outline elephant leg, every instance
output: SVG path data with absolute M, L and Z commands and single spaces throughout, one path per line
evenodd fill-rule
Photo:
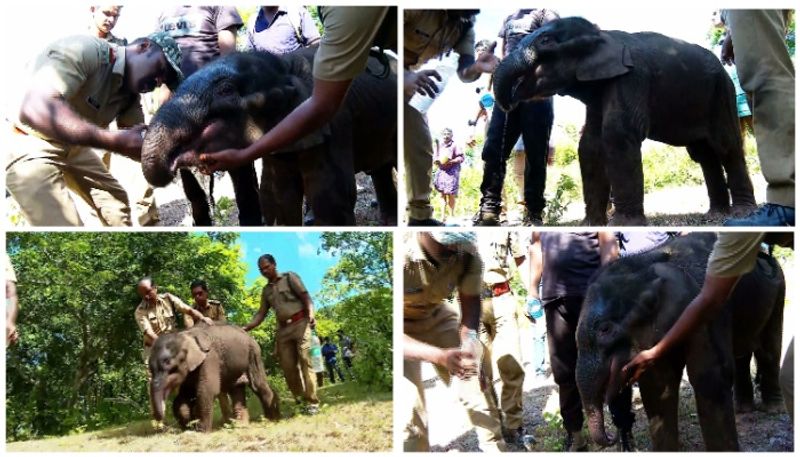
M 263 225 L 259 196 L 258 180 L 253 163 L 250 163 L 229 171 L 232 181 L 236 200 L 239 211 L 239 222 L 240 226 L 259 226 Z
M 219 373 L 209 373 L 198 380 L 197 395 L 195 403 L 196 419 L 199 419 L 198 427 L 198 431 L 203 432 L 209 432 L 212 430 L 213 410 L 214 402 L 216 398 L 220 393 L 220 380 Z M 210 366 L 219 365 L 212 363 L 215 361 L 206 359 L 204 363 Z
M 229 399 L 228 394 L 223 392 L 218 395 L 217 399 L 219 403 L 221 413 L 223 422 L 227 422 L 234 418 L 231 407 L 231 403 Z
M 739 450 L 733 402 L 734 366 L 734 359 L 730 345 L 732 340 L 730 316 L 720 316 L 711 324 L 707 326 L 707 330 L 701 329 L 693 335 L 687 349 L 687 372 L 694 391 L 699 420 L 706 448 L 710 452 Z
M 181 429 L 185 430 L 193 419 L 192 416 L 192 410 L 194 406 L 190 399 L 192 398 L 180 391 L 173 401 L 172 408 L 173 406 L 173 414 L 177 422 Z
M 259 199 L 263 221 L 266 226 L 272 226 L 276 225 L 277 217 L 277 202 L 273 191 L 274 173 L 274 167 L 269 156 L 262 158 L 262 169 L 261 180 L 259 190 Z
M 230 391 L 230 395 L 233 405 L 233 419 L 242 424 L 249 424 L 249 413 L 247 408 L 246 399 L 245 385 L 235 385 Z
M 753 391 L 750 364 L 752 353 L 749 353 L 745 356 L 737 357 L 735 361 L 735 381 L 734 385 L 735 405 L 735 409 L 737 413 L 751 412 L 753 409 Z
M 191 171 L 186 169 L 180 169 L 179 173 L 184 192 L 190 205 L 195 226 L 212 226 L 212 221 L 208 201 L 205 192 Z
M 706 184 L 708 194 L 710 202 L 710 214 L 718 213 L 727 214 L 730 208 L 730 200 L 728 191 L 728 187 L 719 157 L 706 142 L 698 142 L 686 147 L 691 158 L 701 166 Z
M 643 208 L 644 192 L 641 146 L 645 136 L 643 129 L 636 123 L 628 118 L 629 113 L 622 115 L 606 115 L 603 119 L 602 141 L 603 157 L 602 161 L 610 183 L 614 198 L 615 213 L 609 224 L 616 225 L 646 225 L 647 221 L 645 217 Z
M 755 356 L 760 379 L 759 388 L 763 405 L 768 410 L 775 410 L 780 408 L 783 402 L 780 386 L 780 362 L 783 324 L 783 305 L 785 293 L 779 293 L 773 306 L 772 313 L 759 338 L 760 343 L 755 352 Z
M 328 144 L 303 152 L 299 160 L 306 199 L 315 214 L 314 224 L 324 226 L 346 226 L 355 225 L 354 210 L 357 196 L 351 148 L 346 144 L 333 144 L 335 140 L 331 139 Z M 338 135 L 338 139 L 345 135 Z
M 248 378 L 251 386 L 262 406 L 263 414 L 271 420 L 276 421 L 280 419 L 279 399 L 270 387 L 264 374 L 265 371 L 261 356 L 260 348 L 255 344 L 250 351 L 248 362 Z
M 277 224 L 287 226 L 302 226 L 302 220 L 303 184 L 296 156 L 288 157 L 270 158 L 269 165 L 274 168 L 270 174 L 273 179 L 271 184 L 272 194 L 274 196 L 276 204 L 275 212 Z
M 606 169 L 603 163 L 603 153 L 601 141 L 602 119 L 602 114 L 599 110 L 587 108 L 586 121 L 583 134 L 580 139 L 578 151 L 582 182 L 586 216 L 586 224 L 594 226 L 604 226 L 608 223 L 606 210 L 610 194 L 610 186 Z
M 682 373 L 682 364 L 672 360 L 666 360 L 658 363 L 641 377 L 639 381 L 640 393 L 648 418 L 653 451 L 679 451 L 678 428 L 678 413 L 679 391 Z
M 380 212 L 380 224 L 386 226 L 393 226 L 397 225 L 397 189 L 394 177 L 394 164 L 387 164 L 369 174 L 372 180 L 379 206 Z

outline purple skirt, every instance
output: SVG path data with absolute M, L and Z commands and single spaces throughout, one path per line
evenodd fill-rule
M 434 186 L 436 190 L 443 194 L 450 195 L 457 195 L 459 187 L 460 169 L 461 164 L 445 169 L 437 169 L 434 176 Z

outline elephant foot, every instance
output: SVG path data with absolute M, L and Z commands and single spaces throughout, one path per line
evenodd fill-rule
M 608 225 L 608 219 L 604 214 L 600 216 L 591 216 L 587 215 L 581 222 L 581 225 L 586 226 L 604 226 Z
M 647 219 L 643 214 L 629 215 L 618 212 L 609 220 L 608 225 L 611 226 L 647 226 Z
M 713 206 L 706 212 L 705 216 L 711 220 L 717 219 L 723 217 L 727 217 L 730 213 L 732 209 L 728 206 Z
M 729 215 L 733 218 L 741 218 L 749 215 L 757 209 L 757 205 L 753 204 L 735 204 L 732 208 Z

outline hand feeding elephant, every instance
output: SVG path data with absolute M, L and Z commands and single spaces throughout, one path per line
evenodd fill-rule
M 618 260 L 600 270 L 590 285 L 582 308 L 577 331 L 578 354 L 576 378 L 593 441 L 602 446 L 610 446 L 617 439 L 606 433 L 602 408 L 622 387 L 621 369 L 637 352 L 651 347 L 663 337 L 693 298 L 698 294 L 704 280 L 706 265 L 716 237 L 711 233 L 696 233 L 683 237 L 678 237 L 652 251 Z M 785 281 L 780 267 L 773 258 L 760 254 L 755 270 L 742 277 L 718 316 L 702 327 L 682 346 L 655 363 L 639 380 L 639 389 L 649 420 L 653 451 L 678 451 L 678 407 L 681 378 L 685 366 L 694 391 L 702 433 L 707 451 L 738 450 L 738 440 L 734 415 L 733 396 L 735 360 L 759 348 L 770 353 L 763 375 L 779 394 L 778 382 Z M 742 381 L 749 383 L 749 357 L 747 357 L 747 378 Z
M 607 224 L 606 208 L 612 191 L 616 211 L 611 223 L 618 225 L 646 225 L 643 204 L 643 174 L 641 160 L 641 143 L 647 138 L 676 146 L 685 146 L 691 158 L 701 165 L 710 201 L 710 212 L 729 213 L 731 198 L 735 214 L 747 212 L 755 206 L 753 190 L 745 162 L 732 82 L 719 61 L 711 52 L 701 47 L 655 33 L 629 33 L 603 30 L 582 18 L 566 18 L 551 22 L 524 38 L 517 50 L 504 59 L 495 72 L 495 92 L 498 105 L 507 111 L 521 101 L 560 94 L 576 98 L 586 105 L 585 129 L 578 146 L 587 223 L 591 225 Z
M 314 212 L 316 225 L 353 225 L 356 196 L 355 172 L 364 171 L 372 176 L 383 223 L 393 225 L 396 220 L 397 196 L 393 175 L 397 159 L 397 97 L 396 73 L 390 70 L 385 78 L 365 72 L 355 78 L 342 107 L 327 126 L 308 135 L 290 148 L 263 159 L 261 190 L 261 208 L 268 225 L 302 225 L 302 201 L 304 196 Z M 278 57 L 267 53 L 234 53 L 205 66 L 182 83 L 174 97 L 157 112 L 149 126 L 142 151 L 142 167 L 146 178 L 153 185 L 164 186 L 172 180 L 177 169 L 199 165 L 199 152 L 211 153 L 225 149 L 246 147 L 275 125 L 310 95 L 313 87 L 312 66 L 315 48 L 307 49 Z M 370 58 L 370 67 L 375 67 L 377 60 Z
M 152 378 L 150 382 L 150 396 L 154 418 L 159 421 L 163 420 L 166 396 L 177 387 L 178 393 L 173 402 L 173 413 L 180 426 L 185 429 L 192 420 L 199 419 L 199 431 L 211 432 L 214 399 L 221 393 L 228 393 L 232 399 L 235 418 L 246 422 L 248 417 L 246 408 L 244 374 L 260 401 L 265 416 L 272 420 L 280 419 L 279 400 L 267 383 L 259 345 L 239 327 L 223 324 L 210 326 L 200 323 L 190 329 L 160 336 L 154 344 L 149 361 Z

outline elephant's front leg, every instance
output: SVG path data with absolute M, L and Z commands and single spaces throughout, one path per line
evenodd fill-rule
M 707 451 L 714 452 L 739 450 L 733 403 L 734 365 L 734 358 L 729 346 L 732 339 L 730 323 L 721 322 L 725 317 L 720 317 L 717 321 L 699 330 L 693 336 L 687 349 L 687 372 L 694 391 L 700 425 Z
M 271 167 L 270 172 L 266 175 L 272 177 L 271 188 L 275 206 L 274 212 L 277 225 L 288 226 L 302 226 L 303 181 L 298 166 L 298 159 L 295 152 L 291 152 L 284 155 L 272 156 L 268 161 L 264 160 L 264 167 Z M 267 178 L 262 177 L 262 181 Z
M 735 381 L 734 385 L 735 409 L 737 413 L 751 412 L 754 407 L 752 379 L 750 368 L 750 363 L 752 354 L 748 352 L 747 356 L 737 357 L 735 361 Z
M 206 433 L 212 431 L 213 409 L 215 400 L 220 391 L 220 380 L 219 373 L 207 373 L 206 376 L 201 376 L 198 382 L 197 391 L 197 395 L 195 405 L 196 417 L 199 421 L 198 426 L 198 431 Z
M 617 112 L 612 115 L 606 115 L 603 120 L 602 141 L 604 166 L 611 186 L 611 190 L 614 202 L 615 212 L 610 222 L 611 225 L 647 225 L 643 207 L 644 191 L 641 148 L 642 143 L 645 137 L 637 123 L 630 119 L 626 109 L 624 113 Z
M 262 218 L 257 177 L 253 163 L 249 163 L 238 168 L 233 169 L 229 171 L 233 186 L 238 209 L 239 209 L 239 222 L 240 226 L 260 226 L 264 224 Z
M 586 121 L 583 134 L 580 139 L 578 150 L 586 215 L 585 224 L 596 226 L 604 226 L 608 223 L 606 210 L 609 199 L 610 187 L 603 160 L 603 154 L 601 138 L 602 120 L 602 113 L 596 109 L 587 108 Z
M 370 174 L 372 180 L 379 206 L 380 212 L 380 224 L 386 226 L 393 226 L 397 225 L 397 195 L 396 178 L 394 164 L 386 164 Z
M 355 225 L 354 210 L 357 196 L 354 169 L 352 158 L 352 151 L 347 148 L 347 144 L 325 144 L 303 152 L 300 157 L 300 165 L 305 195 L 314 212 L 315 217 L 314 224 L 324 226 L 346 226 Z M 342 134 L 334 138 L 342 138 Z
M 173 409 L 173 414 L 178 424 L 182 430 L 185 430 L 193 419 L 192 416 L 194 405 L 191 399 L 191 394 L 188 393 L 181 390 L 174 400 L 172 405 Z
M 657 363 L 640 378 L 639 385 L 642 399 L 648 418 L 653 451 L 679 451 L 678 428 L 678 412 L 679 390 L 683 364 L 675 361 L 673 356 L 672 360 L 664 360 Z
M 212 226 L 210 210 L 206 194 L 194 175 L 190 170 L 181 168 L 179 172 L 183 189 L 188 201 L 189 201 L 195 226 Z

